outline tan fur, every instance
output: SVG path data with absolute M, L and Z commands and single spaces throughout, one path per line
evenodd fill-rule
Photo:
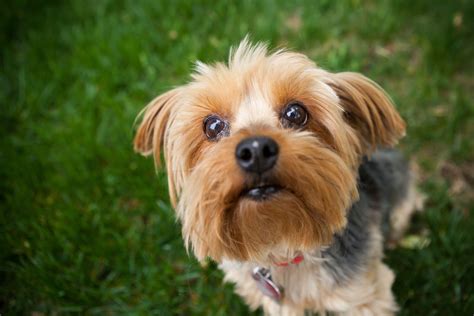
M 234 155 L 236 144 L 244 137 L 256 133 L 245 130 L 233 137 L 223 140 L 211 150 L 195 168 L 187 180 L 178 209 L 178 215 L 183 224 L 183 233 L 187 242 L 191 243 L 198 260 L 210 256 L 219 261 L 223 258 L 237 258 L 241 260 L 265 260 L 272 248 L 285 240 L 290 251 L 298 249 L 305 250 L 330 242 L 333 234 L 345 225 L 345 212 L 355 196 L 356 184 L 352 171 L 346 167 L 343 161 L 330 150 L 321 145 L 319 141 L 306 132 L 293 133 L 289 131 L 277 130 L 270 131 L 264 128 L 256 134 L 270 136 L 279 142 L 281 153 L 274 175 L 278 183 L 287 188 L 281 194 L 264 202 L 257 202 L 240 198 L 244 176 L 233 160 L 227 158 Z M 304 170 L 317 170 L 309 174 Z
M 390 314 L 395 305 L 390 291 L 393 275 L 381 262 L 380 242 L 375 231 L 373 235 L 374 243 L 370 268 L 344 286 L 336 286 L 318 262 L 318 251 L 331 243 L 333 235 L 346 227 L 346 210 L 358 198 L 357 185 L 357 171 L 362 155 L 369 153 L 377 145 L 393 146 L 404 133 L 404 123 L 394 108 L 390 100 L 380 87 L 362 75 L 351 73 L 332 74 L 318 67 L 304 55 L 283 50 L 268 55 L 265 45 L 259 44 L 253 46 L 245 39 L 230 56 L 228 64 L 219 63 L 208 65 L 198 62 L 191 81 L 158 97 L 146 107 L 134 141 L 135 150 L 145 155 L 153 154 L 158 167 L 162 147 L 167 167 L 171 200 L 180 221 L 185 242 L 200 261 L 209 257 L 221 263 L 228 279 L 238 283 L 238 291 L 254 309 L 262 304 L 270 314 L 290 313 L 307 308 L 319 311 L 329 310 L 356 315 L 369 311 L 378 315 Z M 239 167 L 234 158 L 236 145 L 243 139 L 252 136 L 269 136 L 278 143 L 280 154 L 270 178 L 284 189 L 264 202 L 242 198 L 241 193 L 252 181 Z M 287 258 L 300 251 L 306 253 L 309 259 L 300 265 L 275 274 L 278 281 L 288 285 L 291 293 L 279 308 L 257 290 L 247 270 L 256 264 L 270 265 L 276 260 Z M 302 129 L 285 129 L 280 122 L 281 111 L 294 100 L 303 103 L 309 114 L 308 124 Z M 217 141 L 208 140 L 203 131 L 203 121 L 210 115 L 216 115 L 229 123 L 231 133 Z M 308 275 L 315 279 L 307 280 Z
M 344 72 L 328 76 L 329 83 L 335 90 L 339 96 L 342 104 L 345 108 L 346 118 L 349 122 L 358 132 L 362 134 L 362 139 L 373 147 L 377 145 L 394 146 L 405 133 L 405 124 L 395 109 L 388 95 L 375 83 L 369 79 L 357 73 Z

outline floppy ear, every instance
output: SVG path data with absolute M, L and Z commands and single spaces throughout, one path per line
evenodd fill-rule
M 339 97 L 341 106 L 344 108 L 344 115 L 346 120 L 360 135 L 365 146 L 374 149 L 377 145 L 388 146 L 394 146 L 405 134 L 405 123 L 396 110 L 390 98 L 380 86 L 366 77 L 356 73 L 345 72 L 332 75 L 330 85 Z
M 138 116 L 139 117 L 143 115 L 143 118 L 137 130 L 134 140 L 134 147 L 135 151 L 140 153 L 145 156 L 152 154 L 154 154 L 155 164 L 160 167 L 160 154 L 166 131 L 168 128 L 170 122 L 169 120 L 172 108 L 177 102 L 180 89 L 176 88 L 157 97 L 153 100 L 142 110 Z

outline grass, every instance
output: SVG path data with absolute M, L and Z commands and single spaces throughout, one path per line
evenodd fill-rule
M 306 53 L 324 67 L 334 71 L 350 70 L 362 72 L 381 84 L 392 95 L 408 125 L 408 135 L 400 147 L 421 166 L 422 189 L 428 197 L 424 213 L 416 217 L 405 246 L 386 252 L 386 260 L 398 275 L 393 289 L 404 315 L 471 315 L 474 311 L 474 221 L 473 217 L 474 121 L 474 63 L 474 6 L 472 1 L 293 1 L 144 1 L 85 1 L 50 1 L 42 4 L 26 1 L 4 3 L 0 14 L 2 70 L 0 76 L 0 314 L 5 315 L 89 314 L 164 315 L 247 315 L 249 311 L 232 291 L 232 285 L 222 285 L 222 276 L 213 263 L 204 268 L 185 254 L 178 225 L 168 202 L 165 173 L 154 174 L 152 161 L 144 159 L 132 152 L 133 124 L 136 114 L 153 97 L 173 86 L 185 82 L 194 60 L 210 61 L 225 59 L 230 45 L 235 44 L 249 32 L 254 40 L 268 41 L 273 47 L 283 45 Z

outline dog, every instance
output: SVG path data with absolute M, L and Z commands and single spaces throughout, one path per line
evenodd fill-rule
M 332 73 L 320 68 L 305 55 L 283 49 L 269 52 L 265 43 L 252 44 L 246 37 L 236 49 L 231 49 L 228 63 L 205 64 L 198 61 L 189 83 L 172 89 L 151 101 L 140 114 L 142 118 L 134 139 L 134 150 L 144 155 L 153 155 L 156 166 L 160 167 L 162 151 L 167 169 L 170 199 L 180 222 L 185 246 L 201 261 L 212 258 L 225 273 L 225 280 L 234 283 L 236 291 L 252 309 L 263 308 L 264 313 L 270 315 L 302 315 L 306 312 L 333 313 L 343 315 L 393 315 L 398 308 L 391 289 L 395 274 L 382 262 L 384 241 L 395 241 L 401 237 L 413 212 L 421 207 L 415 185 L 415 177 L 408 162 L 393 147 L 405 134 L 405 124 L 389 97 L 379 85 L 360 74 L 348 72 Z

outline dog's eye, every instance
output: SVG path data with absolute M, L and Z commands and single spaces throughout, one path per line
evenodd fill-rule
M 206 135 L 209 140 L 217 140 L 222 137 L 228 135 L 228 130 L 229 130 L 227 122 L 219 117 L 214 115 L 205 118 L 204 123 L 204 131 Z
M 286 106 L 282 113 L 282 122 L 283 126 L 288 127 L 294 127 L 296 128 L 304 126 L 308 120 L 308 114 L 306 110 L 303 105 L 297 102 L 292 102 Z

